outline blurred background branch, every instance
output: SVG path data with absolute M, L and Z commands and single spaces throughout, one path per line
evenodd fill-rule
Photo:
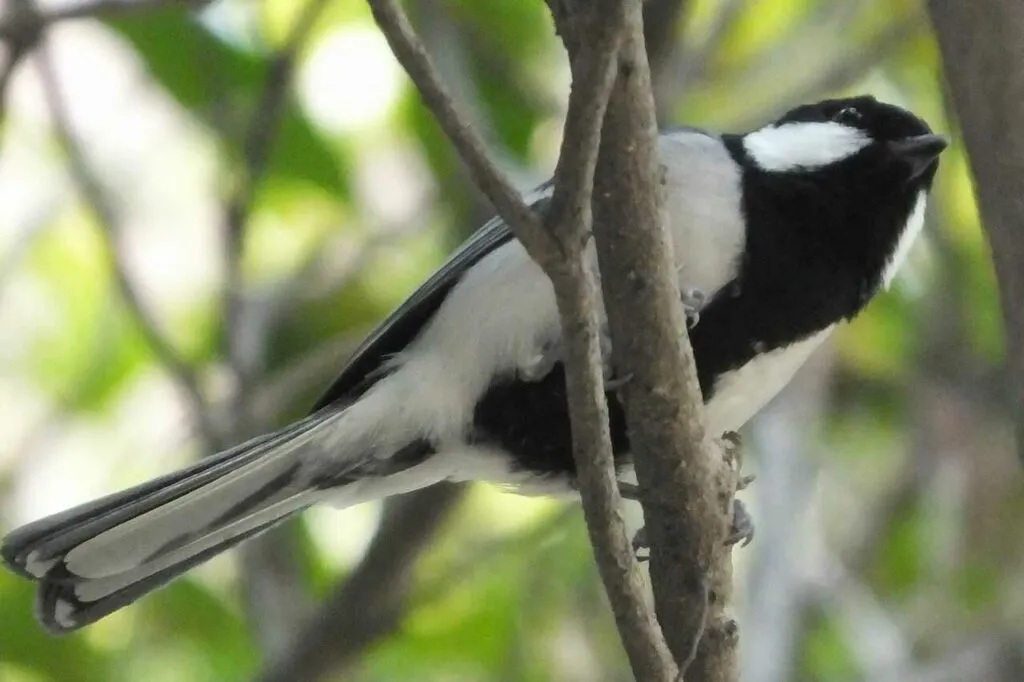
M 128 271 L 121 244 L 122 230 L 114 201 L 89 167 L 74 133 L 58 76 L 45 45 L 39 45 L 35 57 L 43 89 L 57 138 L 67 159 L 69 172 L 77 189 L 97 220 L 111 260 L 111 268 L 120 295 L 130 314 L 158 361 L 174 379 L 188 400 L 197 429 L 205 444 L 215 444 L 220 442 L 217 430 L 209 416 L 209 409 L 200 387 L 200 381 L 193 368 L 173 347 L 160 330 L 143 303 Z
M 291 631 L 290 646 L 257 678 L 261 682 L 290 682 L 297 680 L 316 682 L 347 668 L 367 648 L 399 628 L 406 611 L 416 561 L 433 540 L 439 528 L 462 497 L 464 486 L 444 484 L 410 494 L 390 503 L 382 518 L 380 526 L 363 559 L 353 573 L 332 591 L 309 622 Z
M 214 449 L 245 440 L 267 429 L 268 423 L 256 423 L 251 418 L 249 408 L 254 377 L 262 371 L 270 329 L 265 309 L 251 304 L 243 272 L 246 227 L 254 198 L 267 171 L 268 163 L 282 124 L 285 102 L 289 98 L 296 62 L 314 26 L 327 4 L 326 0 L 309 0 L 299 13 L 282 46 L 270 58 L 261 93 L 253 108 L 242 144 L 242 167 L 235 191 L 226 203 L 224 219 L 224 281 L 221 307 L 223 319 L 224 356 L 230 372 L 231 384 L 227 404 L 228 438 Z M 294 522 L 272 530 L 240 548 L 244 568 L 246 601 L 250 621 L 259 638 L 263 655 L 268 659 L 280 655 L 310 611 L 309 597 L 305 590 L 301 563 L 297 560 Z

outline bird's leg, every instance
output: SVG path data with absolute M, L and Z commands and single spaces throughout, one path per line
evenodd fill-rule
M 739 545 L 744 548 L 753 540 L 755 529 L 753 518 L 741 501 L 733 497 L 730 528 L 725 540 L 727 546 Z M 740 452 L 741 442 L 739 435 L 734 432 L 726 432 L 720 439 L 721 446 L 730 466 L 740 467 L 741 462 Z M 642 562 L 648 560 L 650 548 L 646 528 L 642 527 L 634 536 L 632 544 L 637 560 Z M 639 500 L 639 485 L 619 481 L 619 487 L 622 498 L 630 500 Z M 755 479 L 752 475 L 738 477 L 736 491 L 744 490 Z M 641 550 L 647 550 L 647 555 L 641 556 Z

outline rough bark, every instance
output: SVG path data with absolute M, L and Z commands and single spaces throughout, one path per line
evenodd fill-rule
M 737 676 L 736 627 L 724 611 L 731 592 L 731 554 L 723 545 L 737 469 L 726 465 L 704 433 L 702 401 L 682 313 L 671 244 L 662 219 L 657 144 L 657 126 L 639 4 L 629 5 L 617 77 L 605 117 L 594 191 L 594 233 L 617 373 L 629 378 L 622 391 L 651 553 L 651 575 L 658 619 L 678 666 L 684 671 L 694 661 L 687 680 L 732 680 Z M 551 3 L 552 9 L 572 61 L 583 58 L 587 37 L 585 4 Z
M 1014 416 L 1018 429 L 1018 452 L 1024 460 L 1024 3 L 1019 0 L 987 0 L 983 2 L 965 2 L 961 0 L 931 0 L 928 7 L 940 46 L 946 78 L 972 168 L 981 216 L 989 241 L 999 287 L 1007 342 L 1006 361 L 1013 383 Z

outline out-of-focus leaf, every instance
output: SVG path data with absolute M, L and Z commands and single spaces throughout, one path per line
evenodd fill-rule
M 36 368 L 35 374 L 68 409 L 100 409 L 115 395 L 126 379 L 142 366 L 147 354 L 141 336 L 116 303 L 105 247 L 95 227 L 72 217 L 61 221 L 35 242 L 29 256 L 28 265 L 39 277 L 51 305 L 52 324 L 34 341 L 32 357 Z
M 923 526 L 926 520 L 920 508 L 916 506 L 908 506 L 896 514 L 885 535 L 878 543 L 876 553 L 877 560 L 871 572 L 873 577 L 872 584 L 876 585 L 880 591 L 890 598 L 901 596 L 914 589 L 922 575 L 925 550 L 922 544 Z
M 764 50 L 778 47 L 783 42 L 779 39 L 793 31 L 794 27 L 815 8 L 814 0 L 778 0 L 773 2 L 749 3 L 732 25 L 730 31 L 725 35 L 718 56 L 722 64 L 737 63 L 746 65 L 756 54 Z
M 939 181 L 942 192 L 938 198 L 944 219 L 942 225 L 945 237 L 950 241 L 954 254 L 953 272 L 949 275 L 958 279 L 956 289 L 962 297 L 959 303 L 965 321 L 964 332 L 971 342 L 972 348 L 987 362 L 997 362 L 1003 357 L 1005 350 L 1003 328 L 999 297 L 988 244 L 982 229 L 975 202 L 975 197 L 965 153 L 961 147 L 955 145 L 944 156 Z
M 522 159 L 526 158 L 532 136 L 539 119 L 538 112 L 530 108 L 518 94 L 506 85 L 481 73 L 478 80 L 482 102 L 487 108 L 491 122 L 501 135 L 501 140 L 507 149 Z
M 174 672 L 182 679 L 231 680 L 244 679 L 259 658 L 257 649 L 239 611 L 230 608 L 230 602 L 221 594 L 215 594 L 194 580 L 182 579 L 139 602 L 135 608 L 139 609 L 139 623 L 145 623 L 145 627 L 137 632 L 136 646 L 177 649 L 182 652 L 181 663 Z M 179 666 L 186 664 L 194 669 L 191 675 Z
M 411 614 L 402 633 L 394 638 L 369 657 L 366 668 L 376 679 L 424 679 L 423 672 L 430 671 L 425 679 L 443 679 L 455 672 L 465 674 L 471 679 L 493 679 L 502 668 L 515 642 L 515 623 L 519 616 L 523 601 L 530 598 L 523 590 L 520 568 L 514 560 L 495 567 L 486 581 L 473 581 L 468 585 L 457 585 L 443 602 L 430 605 Z M 420 674 L 413 673 L 419 668 Z
M 187 109 L 206 122 L 230 132 L 226 141 L 237 158 L 241 158 L 241 147 L 253 109 L 258 105 L 269 72 L 271 60 L 267 56 L 243 51 L 222 41 L 181 7 L 167 6 L 153 9 L 142 16 L 127 16 L 106 19 L 106 23 L 131 43 L 154 78 Z M 312 126 L 290 98 L 286 104 L 268 168 L 268 180 L 276 177 L 313 183 L 340 197 L 348 194 L 347 175 L 341 158 Z
M 913 347 L 912 343 L 914 331 L 912 311 L 912 303 L 902 296 L 897 289 L 879 296 L 870 304 L 867 310 L 847 326 L 842 327 L 836 332 L 837 345 L 842 361 L 849 364 L 865 377 L 889 380 L 897 380 L 905 375 L 907 368 L 912 366 L 909 360 Z
M 439 236 L 428 231 L 403 242 L 394 249 L 382 249 L 345 288 L 326 299 L 303 303 L 291 312 L 286 321 L 273 335 L 268 353 L 267 366 L 269 370 L 284 367 L 325 340 L 343 334 L 361 335 L 366 333 L 416 288 L 443 257 L 444 249 Z M 337 372 L 341 370 L 343 359 L 339 358 Z M 331 380 L 324 376 L 324 389 Z
M 107 304 L 96 319 L 93 333 L 83 344 L 89 352 L 81 358 L 84 363 L 73 383 L 64 390 L 63 399 L 66 407 L 74 409 L 94 409 L 101 408 L 116 397 L 126 381 L 144 366 L 149 352 L 142 335 L 134 321 L 126 315 L 118 312 L 113 300 L 115 294 L 110 292 Z
M 37 675 L 39 679 L 56 682 L 92 682 L 109 679 L 110 661 L 105 653 L 91 646 L 81 633 L 57 639 L 47 633 L 32 619 L 34 594 L 34 586 L 4 570 L 0 570 L 0 602 L 4 605 L 0 610 L 0 658 L 5 663 L 17 665 Z
M 832 682 L 852 682 L 860 679 L 857 666 L 844 639 L 843 633 L 834 619 L 822 615 L 809 627 L 802 652 L 802 674 L 798 679 L 827 681 Z
M 997 604 L 1000 597 L 1000 577 L 997 566 L 986 564 L 981 560 L 969 560 L 967 564 L 957 573 L 955 584 L 957 593 L 960 598 L 962 606 L 969 615 L 983 615 L 986 610 L 991 608 Z
M 473 30 L 487 36 L 497 50 L 521 59 L 536 54 L 538 50 L 554 38 L 554 29 L 546 7 L 541 3 L 522 2 L 518 0 L 489 0 L 485 4 L 468 0 L 447 0 L 446 4 L 452 9 L 452 15 L 461 22 L 468 22 Z

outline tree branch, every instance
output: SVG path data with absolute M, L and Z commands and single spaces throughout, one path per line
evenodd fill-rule
M 444 88 L 430 58 L 402 10 L 391 0 L 367 0 L 373 15 L 396 57 L 416 87 L 421 97 L 472 174 L 476 183 L 533 258 L 542 265 L 552 252 L 550 235 L 545 232 L 541 221 L 525 202 L 506 177 L 489 161 L 483 140 L 458 109 Z
M 89 167 L 74 133 L 51 58 L 44 40 L 36 51 L 35 57 L 48 107 L 52 117 L 56 136 L 67 157 L 71 178 L 81 197 L 94 214 L 111 258 L 115 284 L 120 295 L 143 338 L 156 358 L 172 378 L 190 406 L 190 413 L 202 440 L 208 444 L 220 441 L 218 431 L 209 415 L 208 405 L 200 388 L 200 383 L 194 368 L 180 355 L 160 330 L 158 325 L 146 308 L 130 277 L 121 246 L 122 226 L 112 201 Z
M 0 73 L 0 128 L 5 123 L 6 115 L 7 91 L 14 72 L 36 45 L 42 34 L 42 25 L 38 20 L 32 4 L 27 0 L 12 0 L 7 7 L 4 23 L 0 25 L 0 41 L 6 44 L 6 61 Z M 12 30 L 4 31 L 3 26 L 9 23 L 13 26 Z
M 617 80 L 605 116 L 594 194 L 594 233 L 612 340 L 614 364 L 619 375 L 630 377 L 623 389 L 627 423 L 651 548 L 651 573 L 658 619 L 682 672 L 697 654 L 694 679 L 736 680 L 735 625 L 723 612 L 731 587 L 731 556 L 723 544 L 737 471 L 720 465 L 704 435 L 702 402 L 694 362 L 683 322 L 670 239 L 662 220 L 658 178 L 657 127 L 639 3 L 628 5 Z M 562 25 L 563 36 L 575 27 Z M 570 51 L 577 40 L 567 39 Z
M 1024 126 L 1024 7 L 1018 0 L 992 0 L 982 5 L 944 0 L 930 0 L 928 8 L 938 39 L 948 85 L 960 124 L 962 136 L 970 157 L 981 216 L 990 244 L 1001 297 L 1001 304 L 1007 339 L 1007 365 L 1014 382 L 1018 454 L 1024 460 L 1024 289 Z
M 563 322 L 567 377 L 574 447 L 583 504 L 595 552 L 630 660 L 639 680 L 671 680 L 677 672 L 643 595 L 631 548 L 619 512 L 621 501 L 614 472 L 600 364 L 596 290 L 593 267 L 585 261 L 591 182 L 601 121 L 615 61 L 607 55 L 617 47 L 623 16 L 622 3 L 610 0 L 587 23 L 589 36 L 597 36 L 589 46 L 588 63 L 574 62 L 574 86 L 569 108 L 578 115 L 567 122 L 563 154 L 558 166 L 552 214 L 547 222 L 553 236 L 487 158 L 481 140 L 460 115 L 438 79 L 428 57 L 405 18 L 392 0 L 370 0 L 372 12 L 396 55 L 475 178 L 519 240 L 552 279 Z M 589 142 L 589 146 L 569 146 Z
M 688 5 L 687 0 L 645 0 L 643 11 L 643 22 L 645 41 L 652 72 L 652 79 L 656 84 L 660 82 L 663 74 L 671 65 L 671 56 L 678 48 L 680 42 L 682 18 L 686 13 Z
M 663 111 L 667 111 L 691 89 L 692 85 L 706 73 L 709 63 L 730 30 L 744 10 L 748 0 L 723 0 L 719 4 L 715 15 L 707 34 L 699 44 L 692 46 L 684 46 L 674 45 L 669 51 L 661 53 L 662 65 L 660 69 L 656 67 L 655 53 L 648 40 L 648 51 L 651 62 L 656 92 L 660 97 L 659 104 Z

